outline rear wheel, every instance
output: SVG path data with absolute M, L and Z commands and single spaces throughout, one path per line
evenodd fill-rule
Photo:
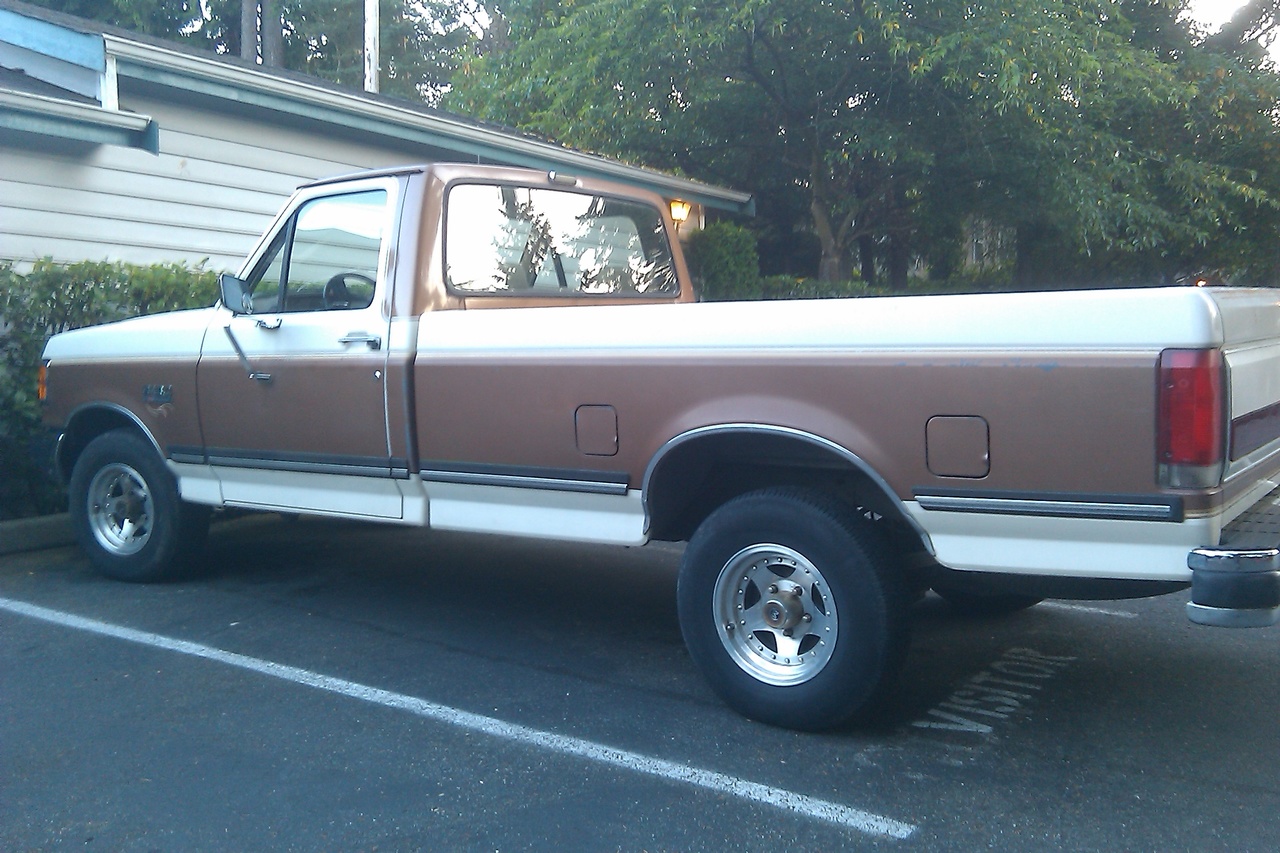
M 143 438 L 131 430 L 114 430 L 92 440 L 75 463 L 70 484 L 70 516 L 78 541 L 96 568 L 105 575 L 120 580 L 143 582 L 166 580 L 181 575 L 202 546 L 208 530 L 210 509 L 181 501 L 175 479 L 153 447 Z
M 845 506 L 818 493 L 793 488 L 750 492 L 723 505 L 701 524 L 685 551 L 677 588 L 681 628 L 692 658 L 724 702 L 748 717 L 792 729 L 819 730 L 841 725 L 882 696 L 900 669 L 907 645 L 907 593 L 900 577 L 892 571 L 888 551 L 871 524 L 850 515 Z

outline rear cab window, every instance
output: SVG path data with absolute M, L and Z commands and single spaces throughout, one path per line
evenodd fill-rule
M 516 295 L 528 297 L 613 298 L 677 297 L 681 292 L 660 210 L 643 202 L 590 193 L 500 184 L 463 183 L 450 187 L 446 196 L 444 259 L 446 284 L 452 293 L 465 296 Z

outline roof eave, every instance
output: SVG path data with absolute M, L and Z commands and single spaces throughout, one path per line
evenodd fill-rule
M 116 36 L 104 34 L 107 53 L 116 59 L 117 76 L 199 93 L 219 99 L 256 106 L 284 114 L 313 119 L 423 145 L 458 150 L 484 160 L 541 169 L 553 168 L 582 175 L 643 185 L 665 196 L 750 215 L 755 212 L 752 195 L 632 166 L 525 137 L 347 93 L 303 81 L 291 79 Z
M 106 109 L 99 106 L 8 89 L 0 89 L 0 127 L 18 131 L 97 144 L 115 145 L 140 149 L 155 154 L 159 151 L 158 129 L 154 121 L 147 116 Z

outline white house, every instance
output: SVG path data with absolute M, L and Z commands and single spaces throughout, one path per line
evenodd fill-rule
M 0 0 L 0 260 L 23 265 L 47 256 L 57 261 L 206 262 L 214 270 L 235 269 L 286 197 L 301 182 L 360 169 L 426 161 L 459 161 L 517 165 L 608 178 L 653 190 L 669 199 L 692 203 L 695 218 L 703 206 L 750 213 L 753 200 L 746 194 L 629 166 L 404 101 L 339 89 L 320 80 L 208 54 L 8 0 Z

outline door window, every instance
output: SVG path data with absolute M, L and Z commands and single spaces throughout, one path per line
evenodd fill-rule
M 376 285 L 381 249 L 387 223 L 388 191 L 380 189 L 313 199 L 303 204 L 275 237 L 247 280 L 255 313 L 366 309 L 372 302 Z

